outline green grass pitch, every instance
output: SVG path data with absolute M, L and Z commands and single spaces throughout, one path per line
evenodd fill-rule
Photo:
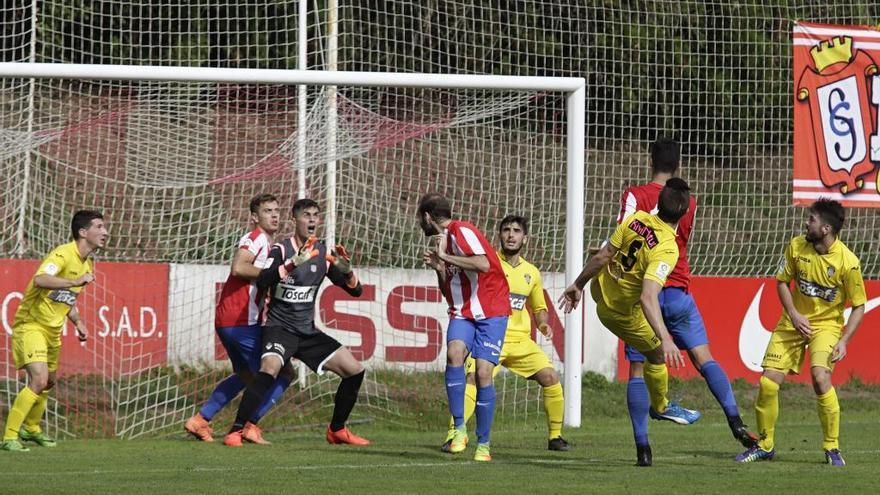
M 444 430 L 426 431 L 406 426 L 405 416 L 394 422 L 378 419 L 355 425 L 352 429 L 374 441 L 366 448 L 327 445 L 319 427 L 265 433 L 275 444 L 265 447 L 250 445 L 237 449 L 223 447 L 220 435 L 213 444 L 198 443 L 177 432 L 156 440 L 68 440 L 53 449 L 33 447 L 29 453 L 0 453 L 0 484 L 2 493 L 114 493 L 175 494 L 342 493 L 359 495 L 369 493 L 470 493 L 505 494 L 528 493 L 743 493 L 875 493 L 876 467 L 880 458 L 880 424 L 877 420 L 880 390 L 857 382 L 838 387 L 842 405 L 841 444 L 848 466 L 834 469 L 822 463 L 821 431 L 810 389 L 802 385 L 785 385 L 781 395 L 781 415 L 777 430 L 777 460 L 740 466 L 731 460 L 742 448 L 731 438 L 723 416 L 700 380 L 672 383 L 673 394 L 704 411 L 704 417 L 695 425 L 685 427 L 666 422 L 651 422 L 654 467 L 634 468 L 634 449 L 624 402 L 624 384 L 599 384 L 594 380 L 585 387 L 583 428 L 564 431 L 574 448 L 570 453 L 547 452 L 543 416 L 525 425 L 500 424 L 493 436 L 493 462 L 486 464 L 472 462 L 473 445 L 463 454 L 453 456 L 439 452 Z M 735 386 L 745 420 L 753 426 L 753 387 L 741 382 Z

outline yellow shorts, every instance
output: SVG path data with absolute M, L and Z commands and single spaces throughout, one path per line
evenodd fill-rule
M 542 369 L 554 367 L 550 360 L 540 347 L 535 342 L 530 339 L 526 339 L 516 342 L 505 342 L 502 347 L 501 353 L 499 357 L 499 366 L 496 366 L 493 371 L 493 376 L 497 374 L 501 366 L 524 378 L 530 378 Z M 469 356 L 465 364 L 466 373 L 471 373 L 475 371 L 475 360 Z
M 49 372 L 57 371 L 61 346 L 61 331 L 53 329 L 49 329 L 35 323 L 14 324 L 12 337 L 13 347 L 13 358 L 16 369 L 21 369 L 30 363 L 43 362 L 47 363 Z
M 597 305 L 597 315 L 604 326 L 626 343 L 643 353 L 651 352 L 661 346 L 661 342 L 648 322 L 641 308 L 637 306 L 628 314 L 618 312 L 608 307 L 601 295 L 598 283 L 593 283 L 591 292 Z
M 778 328 L 773 333 L 767 347 L 761 367 L 779 370 L 791 374 L 798 374 L 803 364 L 806 347 L 810 349 L 810 367 L 822 367 L 832 370 L 834 365 L 831 361 L 831 353 L 841 337 L 841 328 L 814 328 L 809 340 L 795 330 Z

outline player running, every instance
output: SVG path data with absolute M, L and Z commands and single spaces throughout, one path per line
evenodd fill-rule
M 659 195 L 657 216 L 640 210 L 626 218 L 615 230 L 609 241 L 588 262 L 578 277 L 559 298 L 560 308 L 567 313 L 576 308 L 581 300 L 583 290 L 589 280 L 597 276 L 597 281 L 591 285 L 591 295 L 596 303 L 599 319 L 610 331 L 645 355 L 644 373 L 651 406 L 658 414 L 684 416 L 680 406 L 668 401 L 668 378 L 667 363 L 677 367 L 684 365 L 683 359 L 663 320 L 659 299 L 660 293 L 679 257 L 678 248 L 675 240 L 677 224 L 689 209 L 690 195 L 687 183 L 677 177 L 668 180 Z M 643 444 L 637 446 L 637 466 L 650 466 L 652 462 L 651 447 L 646 438 Z M 637 421 L 647 423 L 648 412 L 646 408 Z
M 478 444 L 474 457 L 475 461 L 491 461 L 490 446 L 490 434 L 495 404 L 495 389 L 493 383 L 494 367 L 498 364 L 510 312 L 509 290 L 499 258 L 492 251 L 492 247 L 480 231 L 469 222 L 452 219 L 452 209 L 448 200 L 438 193 L 427 193 L 420 199 L 418 207 L 420 226 L 424 233 L 431 238 L 432 246 L 423 254 L 426 265 L 445 268 L 437 272 L 439 285 L 448 302 L 450 319 L 447 331 L 447 361 L 445 379 L 448 402 L 455 429 L 448 451 L 455 454 L 464 451 L 468 442 L 464 411 L 466 374 L 464 364 L 469 354 L 475 359 L 476 381 L 476 428 Z
M 273 238 L 279 228 L 280 209 L 276 197 L 270 194 L 260 194 L 251 199 L 249 204 L 250 218 L 255 227 L 240 239 L 232 263 L 230 273 L 223 287 L 215 312 L 215 330 L 231 361 L 234 373 L 217 384 L 210 397 L 197 414 L 188 419 L 184 426 L 185 430 L 198 439 L 207 442 L 213 442 L 211 422 L 212 418 L 241 392 L 259 369 L 262 350 L 260 321 L 266 293 L 257 287 L 256 280 L 262 268 L 266 265 Z M 268 392 L 266 399 L 242 431 L 242 440 L 258 444 L 270 444 L 263 437 L 257 423 L 268 411 L 291 383 L 292 368 L 288 365 L 282 371 Z
M 548 426 L 548 450 L 569 451 L 570 445 L 561 435 L 564 411 L 563 389 L 558 374 L 547 356 L 531 337 L 531 319 L 529 308 L 535 316 L 538 330 L 549 340 L 553 337 L 540 273 L 538 269 L 519 255 L 528 242 L 528 220 L 523 216 L 509 215 L 500 220 L 499 229 L 500 250 L 496 252 L 508 282 L 511 312 L 498 364 L 524 378 L 537 381 L 543 388 L 542 393 Z M 465 389 L 464 420 L 466 424 L 474 411 L 476 400 L 476 387 L 474 379 L 475 362 L 471 357 L 466 360 L 467 382 Z M 456 430 L 451 417 L 448 433 L 441 450 L 448 453 Z M 444 264 L 431 265 L 438 272 L 445 270 Z M 500 369 L 497 365 L 493 371 L 493 377 Z M 426 258 L 425 262 L 431 264 L 431 258 Z
M 848 344 L 862 321 L 865 311 L 866 296 L 859 259 L 841 242 L 838 236 L 845 219 L 844 207 L 838 202 L 828 199 L 820 199 L 811 205 L 804 235 L 794 237 L 785 251 L 776 275 L 778 295 L 784 310 L 768 344 L 762 364 L 764 371 L 760 379 L 759 391 L 755 407 L 759 432 L 761 436 L 760 443 L 735 457 L 739 463 L 773 459 L 776 453 L 774 440 L 775 426 L 779 413 L 778 393 L 786 374 L 799 374 L 808 347 L 813 388 L 817 397 L 817 409 L 823 432 L 823 446 L 826 462 L 834 466 L 845 466 L 839 447 L 840 406 L 831 379 L 834 364 L 845 358 Z M 844 311 L 847 300 L 852 303 L 852 313 L 844 326 Z M 790 285 L 794 279 L 796 290 L 792 293 Z
M 14 318 L 12 338 L 14 363 L 17 369 L 24 369 L 29 383 L 17 395 L 9 411 L 0 450 L 21 452 L 30 450 L 19 441 L 29 441 L 44 447 L 56 447 L 56 442 L 41 431 L 40 423 L 46 407 L 49 390 L 55 386 L 61 348 L 61 336 L 66 317 L 74 324 L 79 341 L 87 341 L 87 329 L 74 305 L 84 286 L 94 281 L 94 262 L 90 256 L 98 249 L 104 247 L 109 236 L 101 213 L 89 209 L 75 212 L 71 222 L 72 241 L 55 247 L 42 262 L 28 285 Z
M 689 292 L 690 270 L 687 255 L 687 247 L 693 227 L 697 201 L 691 196 L 688 212 L 678 222 L 676 242 L 679 250 L 679 257 L 659 296 L 660 309 L 667 328 L 678 348 L 687 352 L 691 360 L 705 380 L 708 387 L 722 408 L 734 438 L 748 448 L 756 445 L 757 437 L 744 425 L 728 378 L 722 367 L 712 356 L 704 322 L 694 299 Z M 656 213 L 659 194 L 666 183 L 678 171 L 680 160 L 680 146 L 677 141 L 667 138 L 660 138 L 650 145 L 652 181 L 646 184 L 627 188 L 621 197 L 621 209 L 617 219 L 619 224 L 637 211 Z M 647 410 L 652 418 L 669 420 L 681 424 L 691 424 L 700 418 L 699 412 L 681 408 L 667 409 L 665 415 L 649 408 L 648 392 L 644 379 L 644 356 L 628 343 L 625 347 L 625 355 L 630 363 L 627 393 L 627 404 L 637 445 L 647 445 L 648 437 Z
M 312 199 L 300 199 L 293 204 L 292 213 L 295 224 L 295 235 L 273 246 L 266 263 L 256 280 L 257 288 L 268 291 L 269 299 L 262 336 L 262 353 L 259 372 L 247 387 L 239 407 L 234 425 L 223 441 L 227 446 L 241 447 L 244 427 L 268 394 L 279 373 L 289 362 L 291 358 L 297 358 L 320 376 L 328 369 L 342 378 L 336 393 L 332 419 L 326 433 L 326 440 L 332 444 L 369 445 L 369 441 L 352 433 L 345 425 L 354 406 L 365 374 L 364 368 L 345 347 L 328 335 L 317 329 L 314 322 L 315 301 L 318 290 L 325 277 L 351 295 L 360 296 L 363 289 L 352 269 L 350 258 L 342 246 L 338 244 L 334 253 L 315 237 L 320 215 L 319 205 Z

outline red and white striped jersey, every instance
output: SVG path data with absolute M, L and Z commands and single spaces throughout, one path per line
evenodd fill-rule
M 235 276 L 230 273 L 223 287 L 215 312 L 215 328 L 253 325 L 261 323 L 261 312 L 264 305 L 265 295 L 257 289 L 255 281 L 251 281 Z M 258 227 L 241 238 L 238 245 L 238 249 L 245 249 L 254 255 L 253 265 L 259 268 L 263 268 L 266 262 L 271 245 L 271 241 L 266 233 Z
M 690 270 L 686 251 L 694 222 L 696 206 L 696 199 L 691 195 L 688 212 L 681 218 L 678 225 L 676 241 L 679 251 L 679 257 L 674 269 L 667 279 L 666 287 L 680 287 L 688 290 L 690 277 Z M 664 187 L 654 181 L 643 185 L 627 187 L 624 192 L 621 199 L 621 207 L 617 220 L 618 224 L 637 211 L 644 211 L 656 215 L 659 195 Z
M 447 254 L 457 256 L 485 255 L 490 265 L 489 271 L 485 273 L 465 270 L 447 263 L 443 291 L 448 301 L 450 317 L 477 320 L 510 315 L 509 291 L 508 284 L 499 260 L 485 236 L 471 223 L 454 219 L 447 226 L 443 233 L 447 236 Z

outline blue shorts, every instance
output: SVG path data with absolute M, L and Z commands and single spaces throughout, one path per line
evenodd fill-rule
M 248 326 L 228 327 L 217 328 L 216 332 L 226 351 L 235 371 L 249 370 L 253 372 L 259 371 L 262 351 L 262 331 L 260 325 L 252 325 Z
M 664 321 L 677 347 L 682 350 L 687 350 L 709 343 L 703 320 L 693 297 L 683 289 L 676 287 L 669 287 L 661 290 L 659 297 L 659 303 Z M 626 344 L 625 349 L 625 357 L 631 362 L 645 362 L 645 357 L 637 350 Z
M 464 342 L 473 359 L 482 359 L 498 365 L 507 327 L 508 319 L 507 315 L 480 320 L 460 319 L 451 319 L 447 331 L 447 344 L 454 340 L 460 340 Z

